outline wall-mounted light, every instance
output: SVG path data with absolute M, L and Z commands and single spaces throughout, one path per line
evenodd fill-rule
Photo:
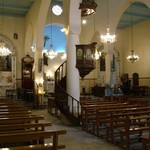
M 68 27 L 65 27 L 61 29 L 61 32 L 64 32 L 67 36 L 69 32 L 69 31 Z
M 87 22 L 87 20 L 86 19 L 82 19 L 82 23 L 84 26 Z
M 64 53 L 63 54 L 61 57 L 62 60 L 64 60 L 68 57 L 67 56 L 66 52 Z

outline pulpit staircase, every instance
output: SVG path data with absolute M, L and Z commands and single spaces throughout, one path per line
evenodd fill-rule
M 69 121 L 72 125 L 79 125 L 80 123 L 80 112 L 79 114 L 80 106 L 79 101 L 74 98 L 66 92 L 66 83 L 67 75 L 66 77 L 67 68 L 66 64 L 67 64 L 65 60 L 64 64 L 63 62 L 56 71 L 55 74 L 55 99 L 56 105 L 59 110 Z

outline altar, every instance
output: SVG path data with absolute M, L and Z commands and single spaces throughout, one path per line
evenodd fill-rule
M 2 97 L 10 95 L 8 92 L 10 91 L 8 90 L 15 90 L 15 85 L 12 83 L 7 83 L 3 84 L 5 83 L 0 83 L 0 97 Z
M 9 95 L 8 90 L 16 90 L 16 83 L 15 74 L 13 74 L 13 71 L 0 71 L 0 97 L 8 96 Z

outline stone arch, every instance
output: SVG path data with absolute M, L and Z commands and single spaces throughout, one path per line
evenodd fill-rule
M 49 47 L 51 43 L 51 35 L 52 37 L 52 42 L 54 50 L 54 51 L 59 53 L 60 52 L 65 52 L 66 50 L 66 43 L 67 45 L 66 40 L 67 38 L 65 32 L 61 32 L 61 29 L 65 26 L 59 23 L 49 23 L 45 25 L 44 31 L 44 35 L 46 35 L 50 38 L 46 41 L 45 46 L 46 50 L 49 51 Z M 52 26 L 52 33 L 48 31 L 50 31 L 51 30 L 51 26 Z M 56 37 L 60 36 L 59 37 L 59 38 Z
M 43 29 L 45 24 L 48 11 L 50 3 L 52 2 L 50 1 L 51 2 L 47 1 L 42 1 L 39 9 L 39 14 L 37 20 L 37 26 L 35 32 L 36 37 L 35 41 L 36 45 L 36 48 L 40 48 L 42 50 L 43 48 L 43 44 L 44 40 L 43 36 L 44 37 Z
M 12 55 L 16 55 L 16 47 L 14 46 L 14 44 L 11 39 L 11 40 L 7 36 L 0 34 L 0 39 L 2 39 L 10 49 L 12 53 Z M 0 41 L 1 41 L 1 40 Z

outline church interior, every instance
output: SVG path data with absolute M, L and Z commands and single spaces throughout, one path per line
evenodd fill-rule
M 131 150 L 146 150 L 150 149 L 150 78 L 149 60 L 150 32 L 149 28 L 150 24 L 150 0 L 61 0 L 0 0 L 0 150 L 55 150 L 59 149 L 74 150 L 91 150 L 95 149 L 110 150 L 118 150 L 122 149 Z

